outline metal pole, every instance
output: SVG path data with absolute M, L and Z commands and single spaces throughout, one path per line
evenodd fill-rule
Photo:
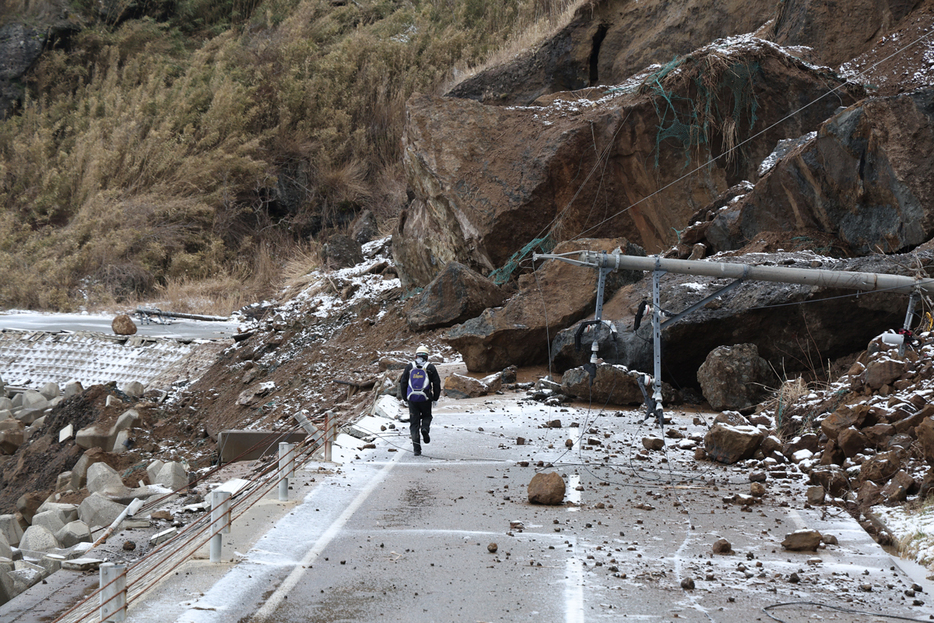
M 121 563 L 102 563 L 99 568 L 100 596 L 100 612 L 101 622 L 122 622 L 126 620 L 126 565 Z
M 278 490 L 278 497 L 279 501 L 288 501 L 288 490 L 290 478 L 294 478 L 294 444 L 284 442 L 280 442 L 279 447 L 279 468 L 280 478 Z
M 551 254 L 533 254 L 533 259 L 556 259 L 574 264 L 598 268 L 607 268 L 649 271 L 660 269 L 671 273 L 692 274 L 717 278 L 739 279 L 744 277 L 748 280 L 766 281 L 862 290 L 866 291 L 883 290 L 906 294 L 917 290 L 934 295 L 934 279 L 910 277 L 880 273 L 872 273 L 766 266 L 755 266 L 739 263 L 734 264 L 696 260 L 681 260 L 613 254 L 606 255 L 590 251 L 583 251 L 577 259 Z
M 215 563 L 221 562 L 222 552 L 222 535 L 230 533 L 230 491 L 211 491 L 212 515 L 211 513 L 212 525 L 211 523 L 212 536 L 210 542 L 210 562 Z
M 661 319 L 660 296 L 660 277 L 666 272 L 658 268 L 658 258 L 656 258 L 656 269 L 652 272 L 653 278 L 653 352 L 654 366 L 653 393 L 654 411 L 660 427 L 662 425 L 663 411 L 661 391 Z

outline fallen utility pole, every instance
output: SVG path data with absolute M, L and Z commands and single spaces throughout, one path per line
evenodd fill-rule
M 162 318 L 183 319 L 222 322 L 230 320 L 230 318 L 204 315 L 182 313 L 165 311 L 155 308 L 137 308 L 135 313 L 141 317 L 148 319 L 152 317 Z
M 920 294 L 934 294 L 934 279 L 910 277 L 880 273 L 851 272 L 822 269 L 806 269 L 691 260 L 664 259 L 659 256 L 649 257 L 590 251 L 581 251 L 575 259 L 569 255 L 533 254 L 533 259 L 553 259 L 598 270 L 597 320 L 602 307 L 603 289 L 606 273 L 618 270 L 632 270 L 653 271 L 653 348 L 654 352 L 653 409 L 660 425 L 663 421 L 661 395 L 661 329 L 685 316 L 732 289 L 745 280 L 765 281 L 868 291 L 885 291 L 910 295 L 904 329 L 908 329 L 915 304 Z M 661 316 L 659 278 L 667 272 L 736 280 L 662 323 Z M 595 363 L 598 346 L 595 338 L 591 363 Z

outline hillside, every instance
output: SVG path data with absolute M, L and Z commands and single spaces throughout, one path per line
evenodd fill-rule
M 531 37 L 562 17 L 568 1 L 458 2 L 454 10 L 439 2 L 295 0 L 74 3 L 8 1 L 0 12 L 0 127 L 0 268 L 7 277 L 0 287 L 0 306 L 65 310 L 153 296 L 158 292 L 190 307 L 204 297 L 224 313 L 269 294 L 290 258 L 304 268 L 327 234 L 369 209 L 386 229 L 407 201 L 400 152 L 405 100 L 414 92 L 434 92 L 519 34 Z

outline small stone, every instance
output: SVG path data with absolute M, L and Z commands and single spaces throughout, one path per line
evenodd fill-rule
M 123 550 L 128 551 L 132 551 L 136 549 L 136 544 L 132 541 L 128 540 L 123 542 Z
M 574 444 L 574 441 L 571 439 L 567 439 L 565 443 L 565 446 L 568 448 L 572 448 Z
M 821 542 L 821 534 L 815 530 L 799 530 L 787 535 L 781 544 L 783 548 L 790 551 L 815 551 Z
M 489 543 L 487 547 L 488 552 L 492 553 L 496 553 L 498 550 L 498 545 L 495 543 Z
M 822 539 L 825 545 L 838 545 L 838 540 L 836 536 L 832 535 L 822 535 Z
M 719 539 L 713 544 L 712 549 L 713 554 L 726 554 L 731 553 L 732 549 L 731 545 L 729 541 L 725 539 Z
M 681 588 L 685 590 L 693 590 L 695 587 L 695 583 L 693 579 L 689 577 L 681 580 Z
M 660 438 L 652 437 L 644 437 L 642 440 L 642 444 L 645 449 L 652 451 L 661 451 L 664 447 L 664 440 Z
M 800 578 L 797 573 L 793 572 L 793 574 L 792 572 L 787 580 L 791 583 L 796 584 L 800 582 Z
M 871 584 L 861 584 L 859 588 L 863 592 L 872 592 L 872 588 Z
M 757 470 L 750 473 L 749 478 L 750 482 L 766 482 L 767 478 L 766 472 L 761 470 Z
M 753 497 L 759 498 L 765 495 L 766 491 L 765 487 L 759 482 L 752 482 L 750 488 L 750 493 Z

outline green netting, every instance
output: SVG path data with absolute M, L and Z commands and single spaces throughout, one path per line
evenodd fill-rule
M 490 273 L 488 277 L 497 285 L 500 286 L 508 282 L 516 268 L 518 268 L 520 262 L 528 256 L 535 248 L 544 253 L 549 253 L 554 249 L 555 243 L 550 233 L 545 236 L 540 238 L 535 238 L 518 251 L 512 255 L 502 267 Z
M 708 144 L 713 130 L 720 130 L 723 135 L 724 148 L 728 150 L 737 144 L 737 128 L 745 120 L 749 129 L 756 123 L 758 106 L 753 89 L 753 76 L 761 70 L 758 62 L 744 62 L 734 63 L 721 69 L 712 67 L 710 58 L 700 60 L 689 57 L 685 59 L 674 59 L 643 82 L 642 90 L 651 92 L 658 119 L 656 138 L 655 168 L 659 167 L 660 144 L 664 141 L 672 138 L 684 147 L 685 168 L 691 164 L 691 149 Z M 682 83 L 692 85 L 693 98 L 678 94 L 662 85 L 665 78 L 673 71 L 678 68 L 685 77 Z M 729 103 L 721 100 L 721 94 L 728 90 L 732 95 L 732 109 L 725 114 L 720 105 Z

